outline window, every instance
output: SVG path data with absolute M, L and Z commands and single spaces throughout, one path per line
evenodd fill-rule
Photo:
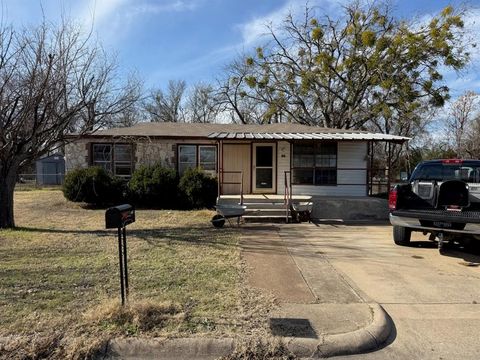
M 302 143 L 293 143 L 292 160 L 292 184 L 324 185 L 337 185 L 337 143 L 331 142 Z
M 108 171 L 112 171 L 112 145 L 108 144 L 94 144 L 93 147 L 93 165 L 101 167 Z
M 178 149 L 178 171 L 181 176 L 187 169 L 197 167 L 197 156 L 196 145 L 180 145 Z
M 216 170 L 217 158 L 217 151 L 216 146 L 208 145 L 178 145 L 178 171 L 181 176 L 187 169 L 192 168 L 200 168 L 211 175 L 215 175 Z
M 215 171 L 216 169 L 216 147 L 214 146 L 199 146 L 199 167 L 204 170 L 209 171 Z
M 92 144 L 92 165 L 101 167 L 117 176 L 124 177 L 130 177 L 132 173 L 132 148 L 131 144 Z

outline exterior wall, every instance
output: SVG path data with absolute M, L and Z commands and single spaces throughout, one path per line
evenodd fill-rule
M 175 139 L 154 139 L 150 140 L 138 141 L 135 145 L 135 151 L 134 158 L 135 166 L 142 165 L 152 165 L 160 163 L 165 167 L 177 168 L 177 145 L 182 144 L 189 144 L 200 145 L 205 144 L 212 145 L 216 145 L 216 142 L 212 140 L 199 140 L 191 139 L 193 140 Z M 217 164 L 218 162 L 218 150 L 217 152 Z
M 367 142 L 338 142 L 337 165 L 337 186 L 293 185 L 293 195 L 338 196 L 366 196 L 367 188 Z M 176 168 L 177 164 L 177 144 L 217 144 L 212 140 L 199 140 L 189 139 L 185 140 L 175 139 L 152 139 L 150 140 L 139 140 L 134 145 L 134 167 L 144 164 L 151 165 L 160 162 L 163 166 Z M 112 142 L 112 139 L 79 139 L 65 146 L 66 171 L 79 167 L 87 167 L 89 163 L 89 150 L 90 143 Z M 291 158 L 291 144 L 287 141 L 277 141 L 276 173 L 277 177 L 277 194 L 284 194 L 285 186 L 284 182 L 285 172 L 290 170 Z M 216 151 L 219 156 L 220 152 Z
M 84 168 L 88 167 L 88 148 L 89 140 L 85 139 L 79 139 L 75 141 L 65 145 L 65 166 L 67 171 L 77 168 Z
M 337 165 L 337 186 L 331 186 L 297 185 L 293 185 L 292 191 L 294 195 L 307 195 L 330 196 L 366 196 L 367 192 L 367 142 L 350 142 L 338 142 Z M 281 192 L 283 195 L 283 186 Z
M 167 140 L 162 141 L 142 142 L 136 143 L 134 154 L 134 161 L 136 167 L 140 165 L 154 165 L 159 163 L 163 166 L 173 168 L 176 166 L 176 142 Z
M 209 144 L 216 145 L 215 141 L 209 140 L 157 139 L 153 139 L 134 141 L 134 168 L 140 165 L 153 165 L 159 163 L 165 167 L 169 167 L 176 168 L 177 164 L 176 154 L 177 154 L 177 144 Z M 79 139 L 65 146 L 66 172 L 75 168 L 84 168 L 89 166 L 89 148 L 91 143 L 124 143 L 129 141 L 118 140 L 114 140 L 106 138 L 93 138 L 88 139 Z
M 277 144 L 277 194 L 284 194 L 285 190 L 285 171 L 290 171 L 291 146 L 289 142 L 285 141 L 279 141 Z M 289 176 L 289 174 L 286 175 Z

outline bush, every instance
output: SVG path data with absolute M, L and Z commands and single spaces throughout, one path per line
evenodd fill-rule
M 179 184 L 179 189 L 184 199 L 186 207 L 197 209 L 200 208 L 210 208 L 215 205 L 217 194 L 217 180 L 209 175 L 198 169 L 188 169 L 181 178 Z
M 170 209 L 175 207 L 178 199 L 177 192 L 178 179 L 175 170 L 157 165 L 155 166 L 141 166 L 134 172 L 128 184 L 129 194 L 133 202 L 139 205 L 150 207 L 166 209 Z
M 88 168 L 71 170 L 66 174 L 63 189 L 64 196 L 69 200 L 75 202 L 84 202 L 90 204 L 99 205 L 110 204 L 116 202 L 122 202 L 125 188 L 125 184 L 123 180 L 112 175 L 102 168 L 98 167 L 90 167 Z

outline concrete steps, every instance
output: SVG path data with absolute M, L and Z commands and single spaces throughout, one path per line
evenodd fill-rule
M 268 195 L 262 194 L 260 195 L 245 195 L 243 198 L 243 205 L 247 206 L 247 211 L 243 218 L 245 222 L 285 222 L 291 219 L 290 211 L 287 212 L 284 197 L 283 195 Z M 217 200 L 217 205 L 226 205 L 239 204 L 241 199 L 239 195 L 222 195 Z M 311 196 L 293 196 L 292 201 L 297 204 L 306 204 L 311 200 Z

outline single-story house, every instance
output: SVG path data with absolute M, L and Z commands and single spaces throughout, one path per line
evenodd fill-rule
M 347 197 L 365 197 L 372 193 L 373 173 L 370 169 L 374 142 L 401 143 L 408 141 L 406 137 L 360 131 L 332 129 L 288 123 L 258 125 L 228 124 L 170 123 L 141 123 L 131 127 L 108 129 L 85 135 L 74 137 L 65 147 L 66 171 L 78 167 L 101 166 L 118 176 L 129 177 L 139 165 L 158 164 L 174 168 L 181 174 L 188 168 L 198 167 L 218 178 L 220 195 L 272 194 L 283 195 L 287 192 L 296 195 Z

